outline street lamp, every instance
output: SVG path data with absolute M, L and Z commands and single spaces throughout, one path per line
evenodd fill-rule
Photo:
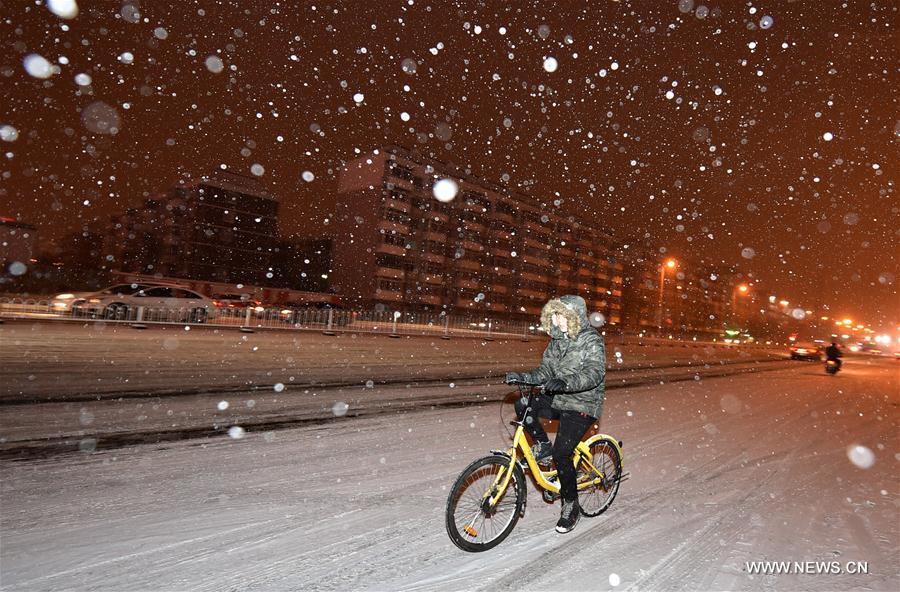
M 674 269 L 678 264 L 675 259 L 670 258 L 664 262 L 664 264 L 660 265 L 660 270 L 659 289 L 657 315 L 657 325 L 660 332 L 662 331 L 662 317 L 664 290 L 665 274 L 667 269 Z
M 737 298 L 738 294 L 742 295 L 746 295 L 749 291 L 749 286 L 746 284 L 740 284 L 733 289 L 731 306 L 733 319 L 737 322 Z

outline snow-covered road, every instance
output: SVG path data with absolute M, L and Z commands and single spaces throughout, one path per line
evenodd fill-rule
M 798 364 L 770 372 L 612 390 L 609 394 L 601 428 L 624 441 L 626 470 L 632 473 L 609 512 L 595 519 L 582 519 L 574 533 L 560 536 L 553 531 L 559 505 L 546 505 L 530 485 L 528 512 L 507 541 L 485 554 L 466 554 L 452 545 L 444 531 L 445 498 L 455 476 L 470 461 L 507 441 L 498 403 L 346 419 L 288 430 L 247 434 L 243 439 L 215 438 L 1 463 L 2 505 L 0 576 L 3 590 L 646 590 L 900 590 L 900 462 L 898 365 L 890 360 L 855 358 L 836 377 L 825 376 L 819 364 Z M 750 575 L 744 562 L 761 561 L 867 561 L 869 574 Z
M 531 369 L 537 365 L 548 339 L 498 339 L 490 342 L 472 338 L 406 337 L 394 339 L 381 335 L 342 333 L 330 337 L 314 331 L 271 331 L 246 334 L 233 329 L 168 327 L 152 326 L 142 332 L 127 326 L 102 323 L 79 324 L 25 321 L 0 324 L 0 402 L 30 400 L 56 401 L 138 394 L 198 393 L 267 388 L 281 382 L 291 388 L 303 385 L 341 384 L 358 385 L 391 381 L 453 380 L 502 376 L 506 371 Z M 628 339 L 610 336 L 607 340 L 608 366 L 613 370 L 785 358 L 788 348 L 781 346 L 740 345 Z
M 205 328 L 185 332 L 183 328 L 155 327 L 140 332 L 122 325 L 53 323 L 18 321 L 0 325 L 0 458 L 15 458 L 75 449 L 113 448 L 122 445 L 216 435 L 236 426 L 256 431 L 345 416 L 369 415 L 416 407 L 457 405 L 501 399 L 509 390 L 500 383 L 505 371 L 529 369 L 537 364 L 546 341 L 451 339 L 424 337 L 393 339 L 386 336 L 277 331 L 249 334 Z M 766 371 L 790 364 L 782 348 L 617 337 L 608 338 L 608 388 L 744 372 Z

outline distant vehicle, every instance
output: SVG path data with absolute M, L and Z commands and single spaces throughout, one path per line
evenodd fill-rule
M 755 338 L 749 333 L 745 331 L 734 329 L 726 329 L 721 336 L 724 343 L 733 345 L 748 344 L 755 343 Z
M 280 318 L 284 321 L 291 324 L 299 324 L 304 318 L 317 319 L 325 319 L 327 314 L 327 309 L 334 309 L 332 320 L 333 326 L 345 326 L 352 323 L 352 318 L 357 313 L 349 313 L 341 310 L 340 306 L 329 304 L 331 303 L 290 302 L 278 304 Z
M 130 292 L 123 290 L 110 293 L 99 293 L 87 298 L 83 306 L 104 318 L 118 320 L 135 320 L 137 308 L 144 307 L 143 320 L 202 323 L 216 317 L 216 308 L 211 299 L 189 289 L 173 285 L 159 285 L 155 286 L 144 286 Z
M 883 352 L 880 346 L 875 344 L 867 343 L 860 343 L 858 351 L 865 353 L 876 355 L 881 355 Z
M 840 371 L 841 365 L 835 360 L 827 360 L 825 366 L 825 370 L 827 374 L 833 375 Z
M 214 297 L 213 302 L 216 307 L 222 309 L 244 309 L 252 307 L 257 307 L 261 305 L 261 301 L 251 298 L 249 294 L 222 294 Z
M 101 298 L 111 295 L 129 295 L 139 290 L 147 288 L 152 284 L 139 283 L 132 283 L 130 284 L 116 284 L 99 291 L 83 292 L 74 292 L 57 294 L 51 301 L 51 306 L 54 312 L 64 313 L 84 311 L 86 300 L 93 298 Z
M 818 361 L 822 359 L 821 349 L 815 343 L 801 343 L 791 345 L 789 349 L 791 359 L 797 360 Z

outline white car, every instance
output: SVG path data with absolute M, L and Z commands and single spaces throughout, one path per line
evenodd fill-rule
M 151 285 L 139 287 L 132 291 L 122 290 L 117 293 L 97 293 L 86 299 L 83 306 L 108 319 L 202 323 L 216 317 L 216 307 L 213 300 L 194 291 L 177 285 Z
M 99 299 L 109 295 L 123 295 L 132 294 L 138 290 L 150 287 L 150 284 L 141 284 L 134 283 L 130 284 L 117 284 L 106 288 L 100 291 L 62 293 L 55 296 L 51 301 L 51 306 L 53 311 L 59 313 L 70 313 L 84 311 L 86 301 L 91 298 Z

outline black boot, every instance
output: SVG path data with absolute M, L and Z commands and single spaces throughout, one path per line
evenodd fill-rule
M 573 530 L 580 516 L 580 508 L 577 497 L 571 501 L 563 499 L 560 518 L 556 526 L 556 531 L 560 533 L 567 533 Z

